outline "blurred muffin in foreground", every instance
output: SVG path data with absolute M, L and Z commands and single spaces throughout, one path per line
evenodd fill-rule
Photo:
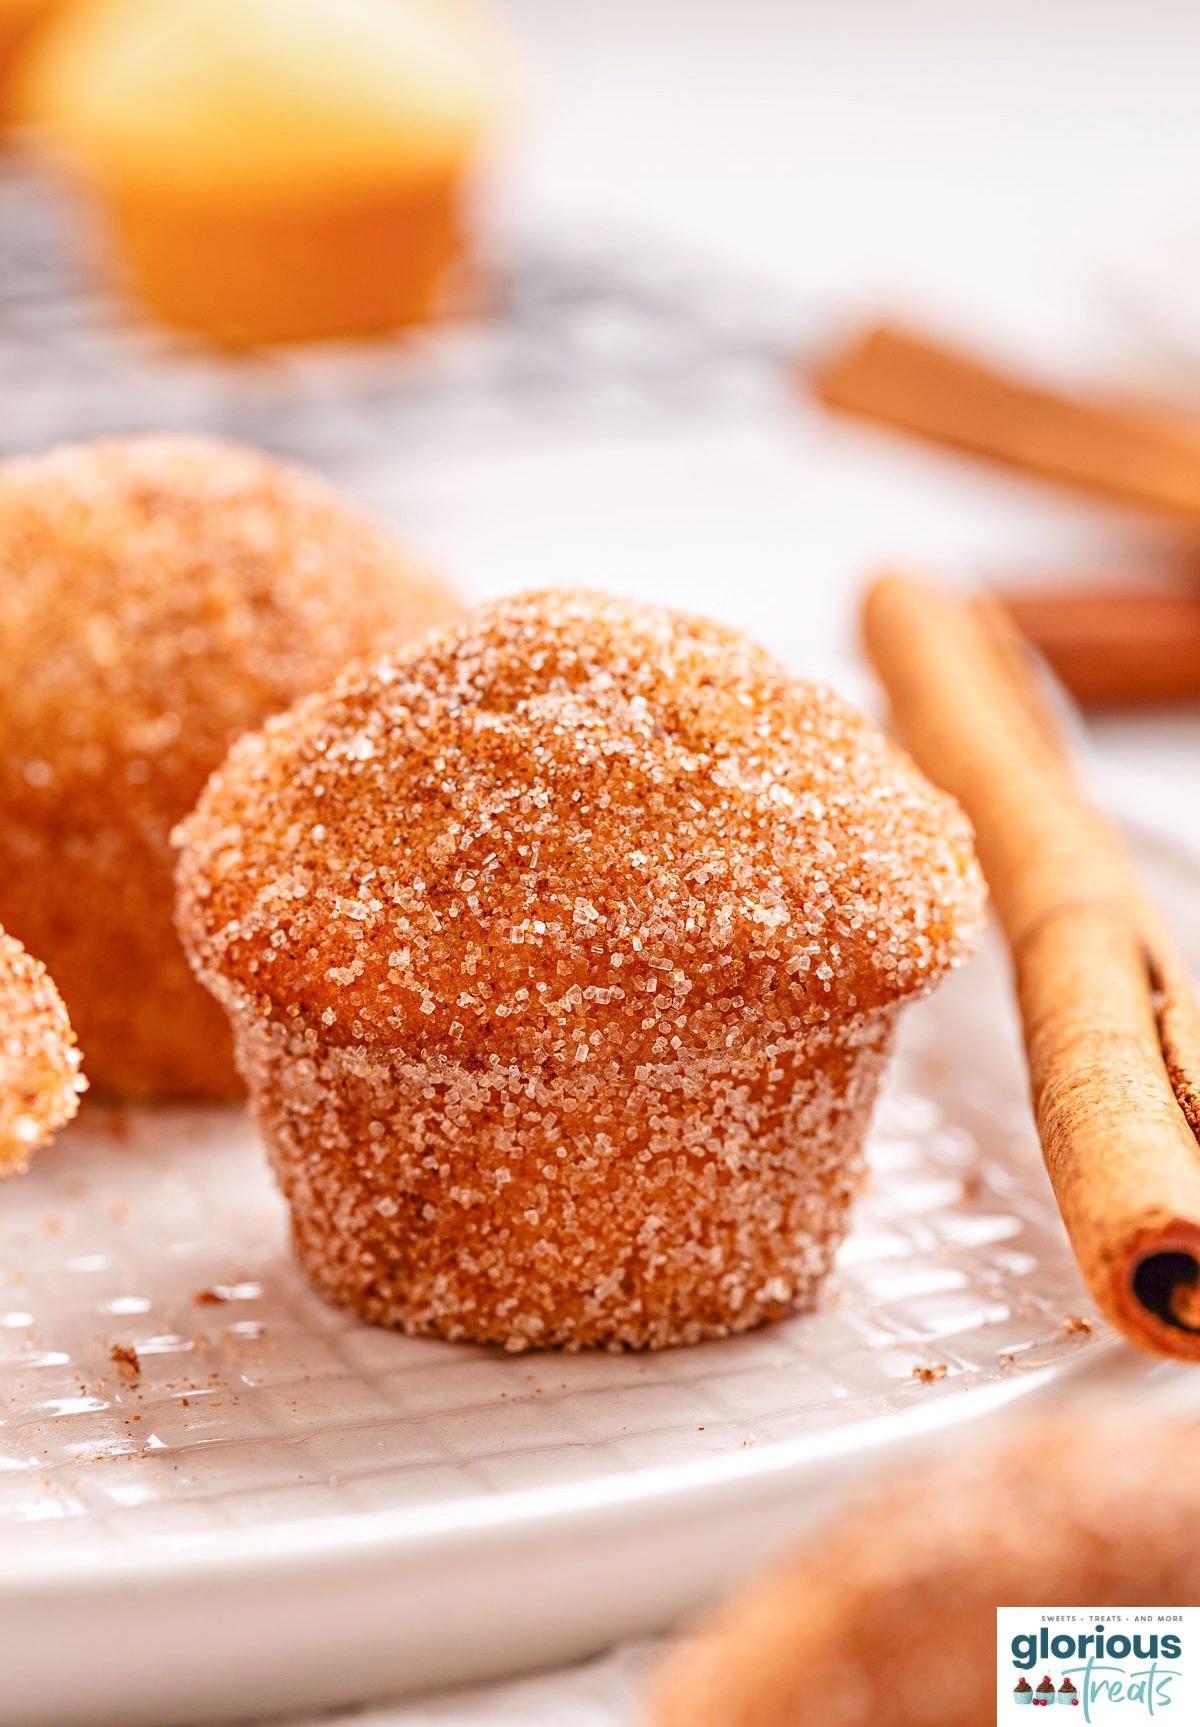
M 747 638 L 721 625 L 593 593 L 523 595 L 479 609 L 450 630 L 362 667 L 237 745 L 182 828 L 179 927 L 200 975 L 231 1014 L 242 1069 L 292 1214 L 297 1253 L 320 1290 L 371 1319 L 413 1332 L 528 1346 L 656 1347 L 734 1332 L 811 1303 L 845 1230 L 867 1122 L 901 1002 L 924 992 L 971 949 L 983 893 L 966 820 L 889 742 L 824 688 L 795 680 Z
M 170 833 L 236 737 L 300 695 L 327 682 L 353 657 L 442 621 L 457 608 L 448 590 L 414 568 L 388 532 L 312 475 L 253 450 L 196 438 L 150 437 L 63 448 L 0 464 L 0 919 L 47 964 L 65 998 L 98 1090 L 132 1096 L 223 1097 L 238 1090 L 225 1019 L 191 976 L 174 930 Z
M 491 18 L 470 0 L 94 0 L 55 25 L 34 56 L 21 85 L 22 113 L 103 205 L 126 274 L 147 304 L 167 322 L 234 345 L 380 333 L 429 317 L 465 248 L 470 170 L 501 105 L 506 47 Z
M 0 1181 L 25 1170 L 33 1152 L 75 1115 L 85 1082 L 80 1072 L 80 1053 L 63 1003 L 45 968 L 0 928 Z
M 1196 1432 L 1142 1424 L 1098 1427 L 1087 1410 L 1082 1419 L 1026 1424 L 1004 1441 L 904 1473 L 890 1487 L 810 1542 L 800 1556 L 740 1593 L 702 1631 L 671 1654 L 657 1684 L 645 1727 L 957 1727 L 996 1720 L 996 1608 L 1002 1604 L 1053 1607 L 1183 1606 L 1200 1603 L 1200 1553 L 1194 1536 L 1200 1512 L 1200 1483 L 1194 1467 Z M 1028 1701 L 1045 1670 L 1038 1665 L 1017 1700 Z M 1005 1691 L 1018 1693 L 1018 1670 L 1005 1675 Z

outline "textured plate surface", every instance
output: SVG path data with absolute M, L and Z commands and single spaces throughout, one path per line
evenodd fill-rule
M 1069 1255 L 1031 1133 L 999 959 L 988 951 L 909 1017 L 872 1138 L 872 1179 L 821 1310 L 737 1339 L 658 1355 L 519 1356 L 400 1337 L 362 1325 L 313 1296 L 289 1259 L 285 1218 L 247 1120 L 238 1112 L 111 1113 L 93 1108 L 4 1193 L 0 1213 L 0 1538 L 8 1577 L 38 1551 L 70 1549 L 79 1564 L 162 1548 L 219 1549 L 236 1529 L 334 1524 L 357 1513 L 387 1514 L 396 1536 L 458 1523 L 499 1496 L 607 1492 L 644 1472 L 714 1460 L 735 1474 L 748 1456 L 803 1441 L 809 1461 L 843 1446 L 848 1433 L 932 1404 L 953 1420 L 986 1385 L 1019 1382 L 1098 1348 L 1103 1336 Z M 1155 856 L 1156 871 L 1196 952 L 1195 914 L 1183 864 Z
M 576 1559 L 580 1516 L 649 1507 L 662 1525 L 653 1602 L 611 1620 L 587 1601 L 593 1627 L 649 1629 L 696 1595 L 686 1528 L 770 1480 L 796 1497 L 824 1488 L 847 1456 L 955 1425 L 1112 1346 L 1086 1299 L 1063 1237 L 1031 1132 L 1002 966 L 991 948 L 910 1014 L 872 1138 L 872 1178 L 820 1311 L 742 1337 L 658 1355 L 516 1356 L 389 1335 L 327 1308 L 305 1286 L 288 1255 L 285 1218 L 247 1121 L 236 1112 L 110 1114 L 92 1109 L 3 1194 L 0 1206 L 0 1596 L 10 1612 L 53 1608 L 58 1637 L 127 1587 L 171 1586 L 156 1605 L 187 1623 L 190 1579 L 265 1625 L 245 1659 L 275 1670 L 282 1632 L 268 1623 L 271 1591 L 245 1586 L 247 1564 L 284 1559 L 291 1588 L 311 1571 L 315 1606 L 331 1555 L 349 1564 L 443 1566 L 455 1603 L 471 1601 L 472 1537 L 498 1536 L 513 1556 L 534 1532 L 550 1558 Z M 580 1632 L 524 1643 L 531 1556 L 512 1595 L 510 1637 L 482 1641 L 468 1662 L 453 1647 L 395 1648 L 395 1659 L 328 1683 L 330 1697 L 574 1651 Z M 1200 950 L 1194 862 L 1143 840 L 1144 859 L 1194 962 Z M 765 1541 L 748 1517 L 743 1530 L 709 1547 L 710 1585 L 753 1556 Z M 41 1682 L 17 1641 L 5 1655 L 17 1702 Z M 504 1593 L 491 1587 L 487 1601 L 505 1632 Z M 263 1706 L 291 1700 L 268 1685 Z M 204 1692 L 215 1713 L 225 1694 Z
M 2 1196 L 0 1254 L 6 1281 L 0 1327 L 0 1533 L 7 1569 L 31 1549 L 67 1546 L 93 1557 L 166 1543 L 218 1547 L 231 1530 L 384 1511 L 430 1523 L 490 1497 L 567 1486 L 579 1492 L 656 1467 L 718 1457 L 736 1471 L 742 1452 L 820 1435 L 834 1447 L 847 1430 L 935 1400 L 950 1415 L 982 1385 L 1067 1361 L 1096 1346 L 1100 1333 L 1081 1290 L 1031 1138 L 995 961 L 988 955 L 913 1014 L 873 1132 L 872 1180 L 821 1311 L 722 1343 L 652 1355 L 523 1356 L 404 1338 L 363 1325 L 312 1295 L 288 1256 L 285 1217 L 247 1119 L 238 1111 L 90 1112 Z

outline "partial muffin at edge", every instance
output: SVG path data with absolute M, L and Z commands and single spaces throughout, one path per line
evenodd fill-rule
M 76 1114 L 85 1083 L 80 1072 L 80 1055 L 63 1001 L 44 967 L 6 932 L 0 928 L 0 1180 L 24 1172 L 33 1153 Z

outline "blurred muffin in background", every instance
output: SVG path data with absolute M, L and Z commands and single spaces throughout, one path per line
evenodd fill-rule
M 125 276 L 151 309 L 164 321 L 231 345 L 379 334 L 431 316 L 467 250 L 469 172 L 502 105 L 506 60 L 503 35 L 472 0 L 96 0 L 57 21 L 26 65 L 19 91 L 22 114 L 55 157 L 99 199 Z
M 225 1017 L 191 975 L 174 929 L 171 833 L 235 738 L 293 700 L 328 683 L 347 661 L 440 623 L 458 609 L 450 590 L 415 567 L 389 531 L 312 474 L 248 448 L 199 438 L 159 436 L 64 446 L 47 454 L 0 463 L 0 920 L 48 966 L 66 1002 L 98 1091 L 133 1097 L 225 1098 L 239 1090 Z
M 23 54 L 32 41 L 39 27 L 63 4 L 63 0 L 0 0 L 0 127 L 8 125 L 12 119 L 11 88 Z

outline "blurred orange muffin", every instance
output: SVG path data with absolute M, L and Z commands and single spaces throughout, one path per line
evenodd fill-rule
M 23 113 L 101 200 L 128 275 L 148 305 L 166 322 L 233 344 L 379 333 L 429 316 L 465 247 L 469 171 L 498 110 L 505 48 L 491 18 L 468 0 L 93 0 L 56 24 L 34 58 L 21 87 Z
M 448 589 L 415 569 L 388 532 L 309 473 L 247 448 L 196 438 L 152 437 L 73 446 L 0 465 L 0 920 L 49 966 L 64 995 L 98 1089 L 133 1096 L 222 1097 L 237 1091 L 227 1026 L 210 998 L 193 980 L 173 929 L 171 832 L 235 737 L 296 697 L 329 681 L 350 658 L 440 621 L 457 609 Z
M 1030 1603 L 1040 1607 L 1178 1607 L 1200 1603 L 1200 1553 L 1194 1535 L 1200 1513 L 1200 1483 L 1195 1472 L 1196 1431 L 1151 1424 L 1098 1424 L 1086 1405 L 1077 1419 L 1023 1425 L 1008 1439 L 912 1470 L 808 1544 L 801 1555 L 743 1591 L 669 1658 L 655 1688 L 645 1727 L 972 1727 L 996 1720 L 996 1608 Z
M 63 4 L 63 0 L 0 0 L 0 127 L 11 120 L 11 89 L 22 55 L 34 38 L 39 27 Z
M 373 661 L 237 744 L 181 830 L 179 927 L 199 974 L 230 1013 L 242 1070 L 292 1213 L 297 1253 L 322 1292 L 383 1324 L 507 1346 L 662 1346 L 741 1330 L 811 1301 L 845 1229 L 867 1122 L 901 1002 L 928 988 L 968 951 L 981 919 L 982 889 L 965 818 L 878 732 L 822 687 L 796 681 L 745 636 L 713 623 L 594 594 L 545 593 L 499 601 L 420 645 Z
M 80 1072 L 80 1053 L 63 1003 L 45 968 L 0 928 L 0 1180 L 24 1171 L 33 1152 L 75 1115 L 85 1083 Z

